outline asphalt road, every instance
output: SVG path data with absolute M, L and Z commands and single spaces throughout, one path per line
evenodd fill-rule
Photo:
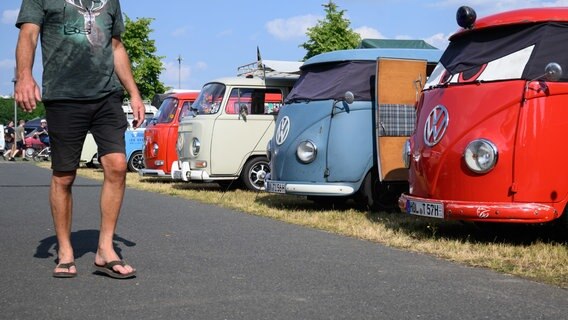
M 0 246 L 2 257 L 0 265 L 0 319 L 461 319 L 568 319 L 568 291 L 487 270 L 466 267 L 424 255 L 406 252 L 371 243 L 183 199 L 128 189 L 114 244 L 121 255 L 138 269 L 138 277 L 131 280 L 116 280 L 93 273 L 92 265 L 98 236 L 98 202 L 100 182 L 79 178 L 74 189 L 75 205 L 73 236 L 79 277 L 71 279 L 51 278 L 55 257 L 55 240 L 48 203 L 49 170 L 21 162 L 0 162 Z

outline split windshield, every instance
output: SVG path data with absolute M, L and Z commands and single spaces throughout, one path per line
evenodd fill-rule
M 440 83 L 458 83 L 478 81 L 493 81 L 518 79 L 531 80 L 541 77 L 544 73 L 546 65 L 551 62 L 556 62 L 563 66 L 568 66 L 568 57 L 565 46 L 568 40 L 568 23 L 552 23 L 527 24 L 508 26 L 468 31 L 452 40 L 441 58 L 440 63 L 429 81 L 430 86 Z M 561 77 L 561 81 L 568 81 L 568 72 Z
M 375 84 L 375 69 L 376 61 L 350 61 L 346 62 L 338 62 L 309 65 L 302 67 L 302 73 L 292 90 L 286 99 L 286 103 L 298 101 L 327 100 L 333 99 L 338 100 L 343 100 L 346 91 L 350 91 L 355 95 L 355 100 L 362 101 L 371 101 Z

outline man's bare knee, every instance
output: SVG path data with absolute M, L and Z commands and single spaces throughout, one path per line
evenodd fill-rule
M 76 171 L 53 171 L 52 177 L 52 181 L 56 186 L 61 187 L 67 188 L 71 187 L 76 177 Z
M 121 153 L 112 153 L 102 156 L 100 160 L 102 164 L 104 173 L 105 173 L 105 177 L 125 177 L 127 170 L 127 165 L 125 155 Z

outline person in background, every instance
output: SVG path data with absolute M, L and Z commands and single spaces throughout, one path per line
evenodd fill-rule
M 49 136 L 47 122 L 44 118 L 40 122 L 40 126 L 34 134 L 34 136 L 38 138 L 44 145 L 49 146 Z
M 5 140 L 4 152 L 2 156 L 4 160 L 11 160 L 12 149 L 13 147 L 15 136 L 14 123 L 13 121 L 9 121 L 8 125 L 4 128 L 4 142 Z
M 29 160 L 25 157 L 25 130 L 24 126 L 25 124 L 25 120 L 21 119 L 18 126 L 15 130 L 15 145 L 13 145 L 13 151 L 11 156 L 10 161 L 15 161 L 15 157 L 20 153 L 21 153 L 22 158 L 25 162 Z
M 113 239 L 124 195 L 127 169 L 124 134 L 127 127 L 127 120 L 122 109 L 124 90 L 128 92 L 133 113 L 133 124 L 135 128 L 144 121 L 145 107 L 132 74 L 129 58 L 120 37 L 125 29 L 119 0 L 23 0 L 15 26 L 20 29 L 16 50 L 16 73 L 15 100 L 25 112 L 32 112 L 40 99 L 44 102 L 49 129 L 52 163 L 52 177 L 49 197 L 58 245 L 58 263 L 53 272 L 53 277 L 64 278 L 76 277 L 77 272 L 71 240 L 72 210 L 72 188 L 79 165 L 82 145 L 88 132 L 92 133 L 97 145 L 104 173 L 100 203 L 101 221 L 98 245 L 94 260 L 94 270 L 114 278 L 134 278 L 136 270 L 119 257 L 113 246 Z M 42 96 L 32 73 L 36 47 L 41 33 L 41 42 L 43 67 Z

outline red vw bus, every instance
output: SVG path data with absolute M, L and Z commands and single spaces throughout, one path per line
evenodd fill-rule
M 149 121 L 144 134 L 144 150 L 143 152 L 145 168 L 138 171 L 141 176 L 165 177 L 169 178 L 172 163 L 178 159 L 175 146 L 177 141 L 179 121 L 183 116 L 191 113 L 191 105 L 196 99 L 200 90 L 186 90 L 168 95 L 163 101 L 154 119 Z
M 493 15 L 477 20 L 473 8 L 461 7 L 456 16 L 461 29 L 450 38 L 450 43 L 425 86 L 417 110 L 416 130 L 406 145 L 404 158 L 409 168 L 409 192 L 399 197 L 399 207 L 410 214 L 443 219 L 491 222 L 524 223 L 542 223 L 561 218 L 567 227 L 568 173 L 564 143 L 568 134 L 568 73 L 563 73 L 561 69 L 568 70 L 568 8 L 543 8 L 516 10 Z

